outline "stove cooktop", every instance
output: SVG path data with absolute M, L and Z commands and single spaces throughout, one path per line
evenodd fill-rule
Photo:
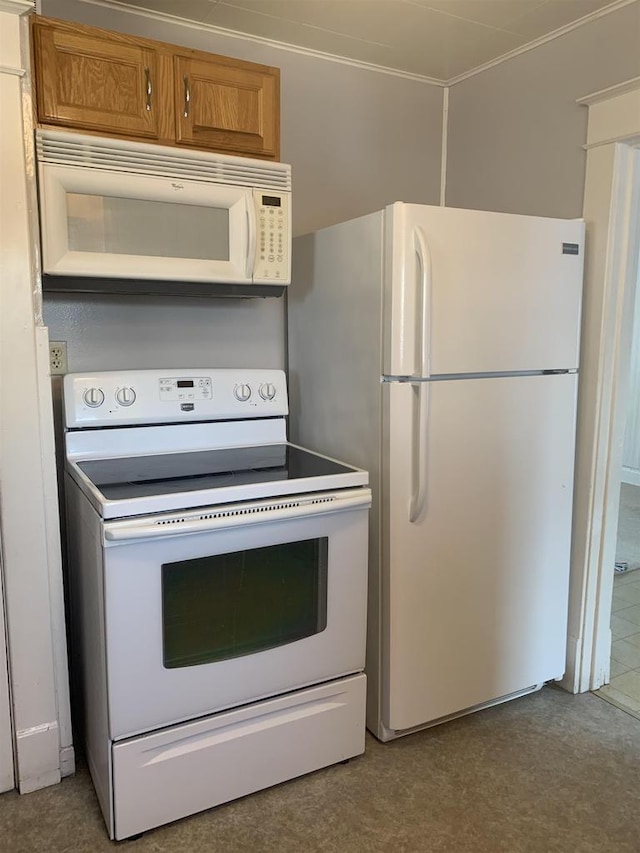
M 249 486 L 254 484 L 291 481 L 353 473 L 353 468 L 289 444 L 275 444 L 262 446 L 242 447 L 84 461 L 78 462 L 78 467 L 108 501 L 166 495 L 236 486 Z M 274 494 L 279 493 L 276 485 Z
M 285 373 L 279 369 L 152 369 L 65 375 L 64 383 L 66 472 L 103 520 L 120 519 L 256 500 L 278 500 L 282 497 L 362 487 L 368 485 L 368 472 L 289 443 L 286 436 L 287 394 Z

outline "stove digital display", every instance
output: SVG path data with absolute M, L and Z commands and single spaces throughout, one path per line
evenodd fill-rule
M 159 381 L 159 392 L 160 400 L 164 402 L 171 402 L 213 400 L 213 395 L 212 382 L 211 377 L 201 376 L 202 377 L 180 378 L 161 378 Z

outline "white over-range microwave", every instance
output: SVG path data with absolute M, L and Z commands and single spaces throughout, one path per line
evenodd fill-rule
M 59 291 L 258 296 L 280 295 L 291 278 L 291 167 L 287 164 L 57 131 L 38 131 L 36 135 L 44 290 Z

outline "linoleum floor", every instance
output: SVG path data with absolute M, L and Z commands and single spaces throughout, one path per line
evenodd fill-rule
M 86 767 L 56 786 L 22 796 L 12 792 L 0 796 L 0 850 L 4 853 L 100 853 L 118 850 L 133 853 L 341 853 L 557 853 L 640 853 L 640 720 L 591 694 L 573 696 L 553 686 L 534 694 L 383 745 L 368 734 L 365 754 L 345 765 L 334 766 L 144 834 L 140 839 L 116 844 L 108 840 Z

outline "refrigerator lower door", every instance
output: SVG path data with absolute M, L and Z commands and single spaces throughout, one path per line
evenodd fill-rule
M 559 375 L 466 379 L 424 383 L 389 383 L 385 385 L 387 466 L 383 496 L 387 521 L 383 531 L 382 590 L 382 669 L 381 710 L 383 727 L 400 733 L 562 676 L 565 665 L 577 375 Z

